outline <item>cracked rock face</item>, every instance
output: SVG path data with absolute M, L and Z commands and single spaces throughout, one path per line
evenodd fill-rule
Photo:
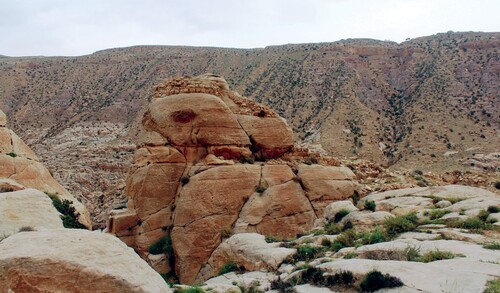
M 286 122 L 270 109 L 240 96 L 229 89 L 224 79 L 213 75 L 205 75 L 197 77 L 173 78 L 156 87 L 154 98 L 144 116 L 142 138 L 127 180 L 127 209 L 111 211 L 107 229 L 137 251 L 143 258 L 148 259 L 150 246 L 163 237 L 170 235 L 172 242 L 175 272 L 182 283 L 191 283 L 206 280 L 207 265 L 213 273 L 218 271 L 223 264 L 219 262 L 208 264 L 210 257 L 226 238 L 235 233 L 254 232 L 283 239 L 293 237 L 313 228 L 314 222 L 322 217 L 324 208 L 334 200 L 342 200 L 350 197 L 359 190 L 359 185 L 354 180 L 354 175 L 348 168 L 300 164 L 293 155 L 293 132 Z
M 73 202 L 73 205 L 78 213 L 80 214 L 79 221 L 87 227 L 91 227 L 91 222 L 89 213 L 85 206 L 81 203 L 61 185 L 56 181 L 34 153 L 14 132 L 6 127 L 6 118 L 4 113 L 0 110 L 0 178 L 10 179 L 24 187 L 36 189 L 43 192 L 51 194 L 61 199 L 66 199 Z

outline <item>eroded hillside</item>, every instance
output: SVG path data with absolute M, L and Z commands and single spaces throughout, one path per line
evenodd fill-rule
M 363 158 L 397 169 L 436 171 L 468 170 L 472 166 L 494 173 L 498 166 L 498 156 L 472 158 L 477 155 L 498 152 L 500 118 L 498 114 L 500 86 L 500 61 L 499 57 L 500 33 L 447 33 L 410 40 L 400 44 L 370 40 L 344 40 L 333 43 L 287 45 L 248 50 L 240 49 L 145 46 L 101 51 L 82 57 L 46 57 L 0 58 L 0 105 L 9 116 L 10 125 L 35 151 L 49 168 L 58 171 L 53 175 L 85 202 L 110 208 L 123 200 L 123 184 L 144 106 L 150 101 L 153 85 L 171 76 L 196 75 L 210 72 L 224 76 L 232 88 L 246 96 L 273 108 L 290 123 L 299 138 L 310 145 L 318 144 L 329 153 L 342 159 Z

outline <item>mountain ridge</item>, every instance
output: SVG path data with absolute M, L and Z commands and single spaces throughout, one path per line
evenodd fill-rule
M 35 151 L 48 167 L 58 171 L 54 174 L 76 195 L 87 197 L 99 197 L 103 194 L 120 192 L 135 140 L 145 105 L 149 103 L 153 86 L 173 76 L 194 76 L 211 72 L 225 77 L 230 87 L 245 96 L 270 107 L 287 120 L 302 142 L 344 160 L 361 158 L 396 169 L 444 172 L 471 170 L 464 164 L 477 154 L 497 153 L 499 144 L 500 109 L 500 33 L 448 33 L 416 38 L 400 43 L 363 39 L 351 39 L 328 43 L 282 45 L 256 49 L 244 49 L 162 46 L 138 46 L 104 50 L 78 57 L 17 57 L 0 59 L 0 106 L 9 117 L 9 127 L 18 133 Z M 491 170 L 498 170 L 497 163 L 486 162 Z

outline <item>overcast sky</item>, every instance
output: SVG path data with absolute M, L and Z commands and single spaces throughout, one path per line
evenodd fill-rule
M 500 0 L 304 0 L 105 0 L 0 0 L 0 55 L 16 56 L 39 55 L 82 55 L 109 48 L 137 45 L 182 45 L 251 48 L 290 43 L 329 42 L 347 38 L 370 38 L 400 42 L 406 39 L 449 31 L 500 31 Z

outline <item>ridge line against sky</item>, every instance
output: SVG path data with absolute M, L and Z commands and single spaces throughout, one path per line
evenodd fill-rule
M 449 31 L 473 31 L 500 32 L 500 21 L 497 14 L 500 9 L 500 0 L 478 0 L 474 1 L 456 0 L 381 0 L 377 1 L 359 0 L 256 0 L 252 1 L 198 0 L 144 0 L 140 2 L 125 0 L 88 0 L 84 1 L 46 0 L 26 0 L 22 1 L 0 0 L 0 55 L 15 56 L 73 56 L 84 55 L 108 48 L 125 47 L 139 45 L 168 45 L 239 48 L 256 48 L 293 43 L 308 43 L 331 42 L 349 38 L 367 38 L 400 42 L 408 38 L 414 38 Z

